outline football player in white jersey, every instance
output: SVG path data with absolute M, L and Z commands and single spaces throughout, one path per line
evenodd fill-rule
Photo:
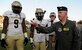
M 55 48 L 56 41 L 56 37 L 55 32 L 50 33 L 52 34 L 47 34 L 47 43 L 50 43 L 48 44 L 47 45 L 49 50 L 54 50 Z M 56 21 L 57 23 L 56 19 L 56 15 L 55 12 L 51 12 L 49 16 L 50 18 L 48 21 L 48 27 L 52 26 Z
M 24 46 L 25 44 L 25 47 L 28 42 L 28 37 L 26 31 L 25 18 L 25 14 L 21 12 L 22 10 L 22 6 L 20 2 L 19 1 L 15 1 L 11 4 L 12 10 L 13 11 L 6 11 L 3 15 L 4 17 L 3 28 L 1 36 L 1 46 L 3 47 L 7 47 L 7 50 L 13 50 L 14 48 L 14 43 L 16 43 L 17 50 L 24 50 Z
M 30 22 L 32 22 L 31 25 L 31 29 L 30 27 L 31 31 L 30 29 L 31 33 L 30 34 L 31 46 L 33 49 L 34 50 L 40 50 L 38 49 L 42 50 L 46 50 L 46 45 L 45 38 L 46 38 L 45 34 L 42 34 L 37 31 L 39 30 L 35 30 L 38 28 L 34 25 L 37 23 L 43 26 L 44 27 L 46 27 L 47 21 L 48 20 L 43 19 L 44 15 L 46 11 L 42 11 L 44 10 L 40 8 L 36 8 L 36 9 L 35 13 L 36 19 L 34 19 Z M 38 35 L 38 33 L 39 33 L 39 34 Z

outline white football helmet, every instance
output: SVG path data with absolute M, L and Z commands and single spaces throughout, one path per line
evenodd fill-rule
M 12 9 L 13 13 L 20 14 L 22 9 L 22 6 L 20 2 L 18 1 L 14 1 L 12 4 Z
M 52 16 L 56 16 L 55 12 L 51 12 L 50 15 L 50 16 L 54 15 Z
M 22 7 L 21 3 L 18 1 L 14 1 L 12 4 L 12 6 L 17 6 Z
M 36 8 L 36 12 L 35 10 L 36 13 L 41 12 L 43 12 L 43 9 L 39 8 Z
M 35 15 L 38 20 L 42 20 L 46 11 L 42 11 L 44 10 L 41 8 L 36 8 Z

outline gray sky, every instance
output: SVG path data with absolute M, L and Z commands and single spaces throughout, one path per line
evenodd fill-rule
M 22 13 L 23 11 L 26 15 L 26 20 L 30 21 L 32 18 L 35 18 L 35 9 L 38 8 L 43 8 L 41 9 L 46 10 L 45 17 L 43 18 L 48 19 L 49 19 L 49 13 L 51 12 L 55 12 L 57 17 L 57 6 L 66 6 L 68 9 L 68 16 L 70 20 L 76 20 L 77 21 L 82 20 L 82 13 L 81 15 L 82 11 L 81 8 L 82 10 L 82 0 L 18 0 L 20 3 L 21 1 L 21 3 L 23 7 Z M 1 0 L 0 5 L 0 15 L 3 15 L 4 12 L 8 10 L 11 10 L 11 3 L 15 0 Z M 58 19 L 57 18 L 57 20 L 58 20 Z

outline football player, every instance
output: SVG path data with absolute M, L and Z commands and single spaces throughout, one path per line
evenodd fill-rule
M 48 44 L 47 45 L 47 46 L 49 49 L 50 50 L 54 50 L 56 41 L 56 37 L 55 32 L 50 33 L 52 34 L 47 34 L 47 43 L 50 43 Z M 55 12 L 51 12 L 49 16 L 50 19 L 48 21 L 48 27 L 52 26 L 56 21 L 57 23 L 56 19 L 56 15 Z
M 45 20 L 43 18 L 46 11 L 43 11 L 43 9 L 40 8 L 36 8 L 35 15 L 36 16 L 36 19 L 34 19 L 31 21 L 32 23 L 31 23 L 31 28 L 30 28 L 31 33 L 30 33 L 31 47 L 33 48 L 33 50 L 39 50 L 40 49 L 40 50 L 46 50 L 46 42 L 45 42 L 45 38 L 46 38 L 45 34 L 42 34 L 38 32 L 37 27 L 35 26 L 37 22 L 38 24 L 42 25 L 43 27 L 46 27 L 46 24 L 47 24 L 47 20 Z M 39 33 L 39 34 L 38 33 Z
M 7 47 L 7 50 L 13 50 L 14 48 L 14 43 L 16 43 L 17 50 L 24 50 L 24 46 L 25 44 L 25 47 L 28 42 L 28 37 L 26 31 L 25 18 L 25 14 L 21 12 L 22 10 L 22 6 L 20 2 L 19 1 L 15 1 L 11 4 L 12 10 L 13 11 L 6 11 L 3 16 L 4 16 L 3 28 L 1 36 L 1 46 L 5 48 Z

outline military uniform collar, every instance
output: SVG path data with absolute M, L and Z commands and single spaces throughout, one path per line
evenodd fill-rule
M 67 19 L 65 24 L 64 25 L 65 25 L 70 21 Z M 63 25 L 61 22 L 60 20 L 59 23 Z

